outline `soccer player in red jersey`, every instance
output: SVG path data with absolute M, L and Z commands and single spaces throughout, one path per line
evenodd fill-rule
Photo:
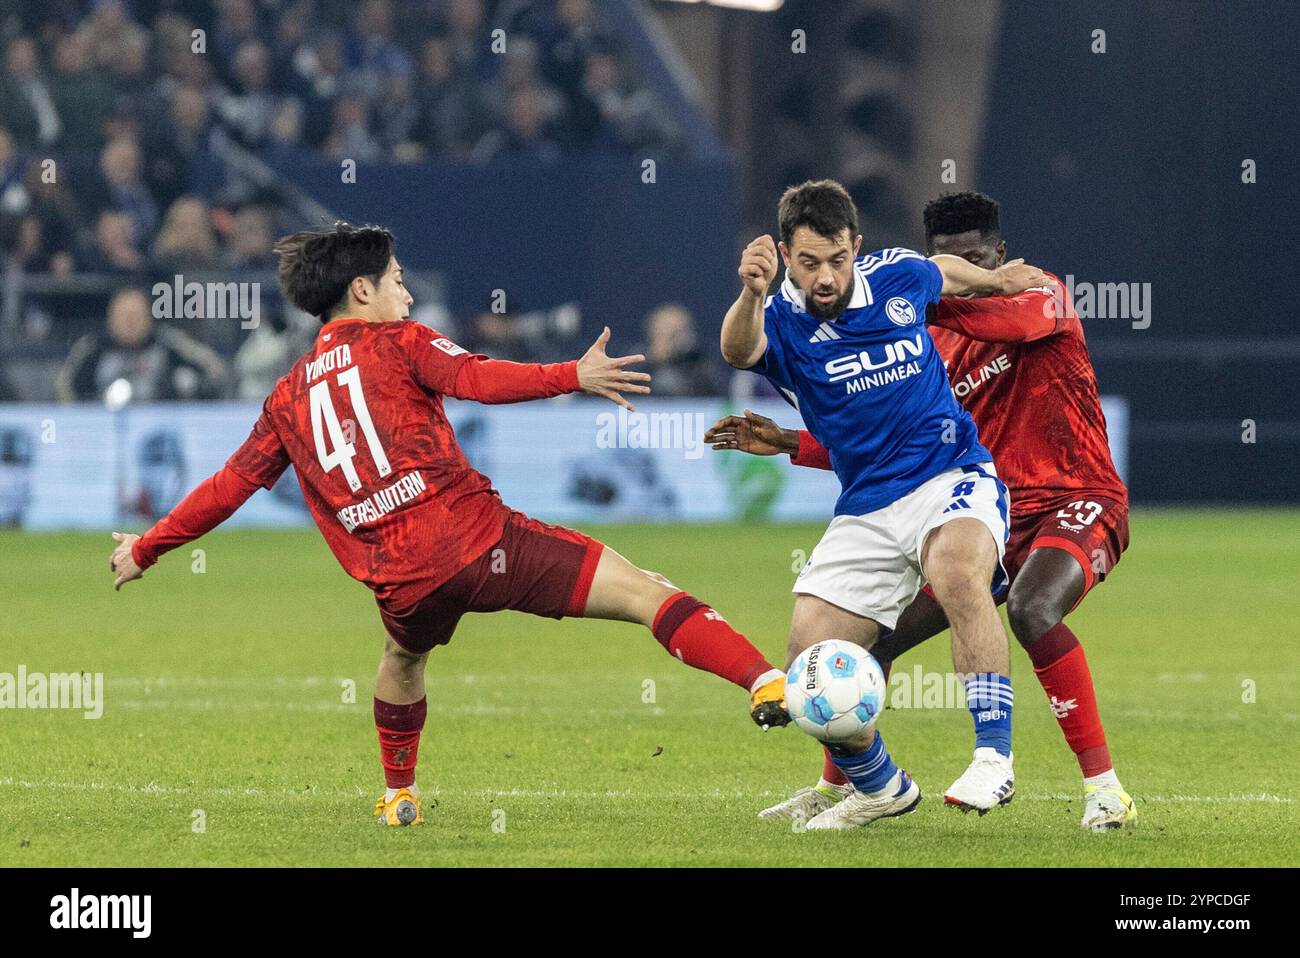
M 1136 818 L 1136 808 L 1114 773 L 1098 711 L 1092 678 L 1081 644 L 1063 620 L 1113 568 L 1128 544 L 1128 494 L 1112 463 L 1096 380 L 1080 321 L 1058 280 L 1050 287 L 1028 290 L 1015 296 L 941 300 L 927 324 L 947 365 L 953 392 L 972 415 L 1011 497 L 1011 531 L 1004 562 L 1011 584 L 1004 597 L 1012 630 L 1028 654 L 1066 740 L 1078 760 L 1085 782 L 1085 829 L 1117 828 Z M 928 254 L 953 254 L 989 270 L 1003 264 L 1006 254 L 995 201 L 977 192 L 944 194 L 926 206 L 924 214 Z M 725 417 L 704 436 L 717 449 L 735 449 L 761 455 L 789 453 L 794 464 L 830 469 L 829 455 L 807 431 L 788 430 L 747 410 L 744 417 Z M 948 628 L 944 612 L 927 587 L 902 614 L 893 633 L 882 637 L 871 650 L 886 669 L 899 655 Z M 810 817 L 836 803 L 851 787 L 828 756 L 818 785 L 760 813 L 760 817 Z
M 608 327 L 580 360 L 548 365 L 502 362 L 469 353 L 436 331 L 408 320 L 412 298 L 404 286 L 391 232 L 341 223 L 323 231 L 294 234 L 277 243 L 280 282 L 289 301 L 323 321 L 314 345 L 275 386 L 248 438 L 227 462 L 142 536 L 114 533 L 115 588 L 136 579 L 164 553 L 201 536 L 229 517 L 259 488 L 270 488 L 292 463 L 314 521 L 345 572 L 373 589 L 388 636 L 376 678 L 374 712 L 387 788 L 374 807 L 377 818 L 390 826 L 422 822 L 415 771 L 419 738 L 426 717 L 425 664 L 430 650 L 449 641 L 462 614 L 513 609 L 550 617 L 579 616 L 641 623 L 680 661 L 731 681 L 751 693 L 751 715 L 759 725 L 784 724 L 784 676 L 709 606 L 580 532 L 539 522 L 505 506 L 488 480 L 469 465 L 446 418 L 442 396 L 504 404 L 585 391 L 632 409 L 624 393 L 648 393 L 649 374 L 628 369 L 645 358 L 607 356 Z

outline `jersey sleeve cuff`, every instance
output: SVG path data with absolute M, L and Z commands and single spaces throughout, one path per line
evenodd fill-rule
M 132 544 L 131 552 L 132 558 L 135 563 L 142 571 L 156 564 L 158 557 L 151 550 L 144 546 L 145 541 L 145 537 L 142 537 Z
M 578 364 L 578 360 L 572 360 L 560 364 L 560 381 L 564 387 L 564 391 L 568 393 L 574 393 L 582 391 L 577 370 Z

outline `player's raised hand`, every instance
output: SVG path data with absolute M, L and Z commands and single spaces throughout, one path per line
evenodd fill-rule
M 1022 257 L 1003 264 L 993 271 L 997 277 L 1002 295 L 1014 295 L 1028 289 L 1045 286 L 1052 282 L 1051 278 L 1039 268 L 1025 263 Z
M 777 274 L 778 262 L 776 246 L 771 236 L 764 234 L 751 242 L 743 251 L 738 272 L 747 290 L 759 298 L 764 297 L 771 283 Z
M 625 368 L 645 361 L 645 356 L 640 354 L 622 357 L 611 357 L 606 354 L 606 346 L 610 338 L 610 330 L 607 325 L 595 342 L 578 362 L 577 370 L 579 382 L 583 392 L 607 398 L 628 410 L 633 410 L 634 406 L 623 397 L 623 393 L 649 394 L 651 390 L 648 384 L 652 379 L 649 373 L 629 370 Z
M 115 591 L 119 591 L 124 583 L 142 578 L 143 572 L 137 565 L 133 557 L 132 548 L 135 541 L 139 539 L 139 535 L 114 532 L 111 537 L 118 543 L 110 557 L 110 568 L 116 575 L 114 586 Z
M 755 455 L 767 456 L 782 453 L 794 453 L 798 451 L 798 434 L 793 430 L 784 429 L 770 419 L 746 409 L 743 416 L 726 416 L 705 432 L 704 441 L 712 445 L 713 450 L 726 450 L 733 449 Z

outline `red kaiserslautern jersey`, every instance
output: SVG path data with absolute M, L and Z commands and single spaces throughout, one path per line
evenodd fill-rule
M 232 513 L 258 486 L 269 488 L 292 463 L 311 513 L 332 552 L 348 574 L 369 586 L 383 606 L 397 610 L 415 603 L 499 541 L 509 511 L 487 478 L 472 468 L 459 447 L 443 407 L 443 394 L 488 403 L 543 398 L 579 390 L 575 362 L 547 365 L 500 362 L 467 352 L 434 330 L 414 322 L 372 323 L 345 317 L 324 324 L 312 349 L 275 385 L 250 436 L 217 475 L 194 491 L 187 503 L 162 522 L 136 543 L 135 558 L 143 569 L 169 547 L 194 537 Z
M 1113 465 L 1097 384 L 1080 321 L 1063 286 L 1054 278 L 1053 287 L 1028 290 L 1015 296 L 941 300 L 929 328 L 947 365 L 953 391 L 975 420 L 981 440 L 992 453 L 999 476 L 1009 487 L 1013 515 L 1042 512 L 1085 491 L 1125 503 L 1128 494 Z

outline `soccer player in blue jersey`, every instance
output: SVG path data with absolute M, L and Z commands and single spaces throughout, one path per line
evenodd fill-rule
M 828 451 L 842 489 L 832 521 L 796 581 L 786 665 L 811 645 L 829 639 L 846 639 L 870 648 L 928 580 L 951 625 L 954 666 L 964 676 L 976 733 L 973 761 L 945 794 L 947 804 L 982 813 L 1010 800 L 1014 791 L 1008 641 L 992 597 L 1006 582 L 1001 560 L 1008 534 L 1008 497 L 971 418 L 953 396 L 939 353 L 925 327 L 926 308 L 941 296 L 1010 295 L 1047 283 L 1046 274 L 1017 260 L 990 271 L 955 256 L 921 254 L 897 247 L 861 256 L 856 207 L 842 185 L 825 179 L 787 189 L 779 204 L 780 245 L 764 234 L 745 247 L 739 269 L 744 288 L 724 319 L 720 345 L 729 365 L 763 374 L 798 408 L 810 432 Z M 875 730 L 831 749 L 833 758 L 854 786 L 855 792 L 806 823 L 811 829 L 843 829 L 914 810 L 922 794 L 906 772 L 896 767 Z M 777 273 L 778 250 L 787 274 L 776 295 L 766 294 Z

